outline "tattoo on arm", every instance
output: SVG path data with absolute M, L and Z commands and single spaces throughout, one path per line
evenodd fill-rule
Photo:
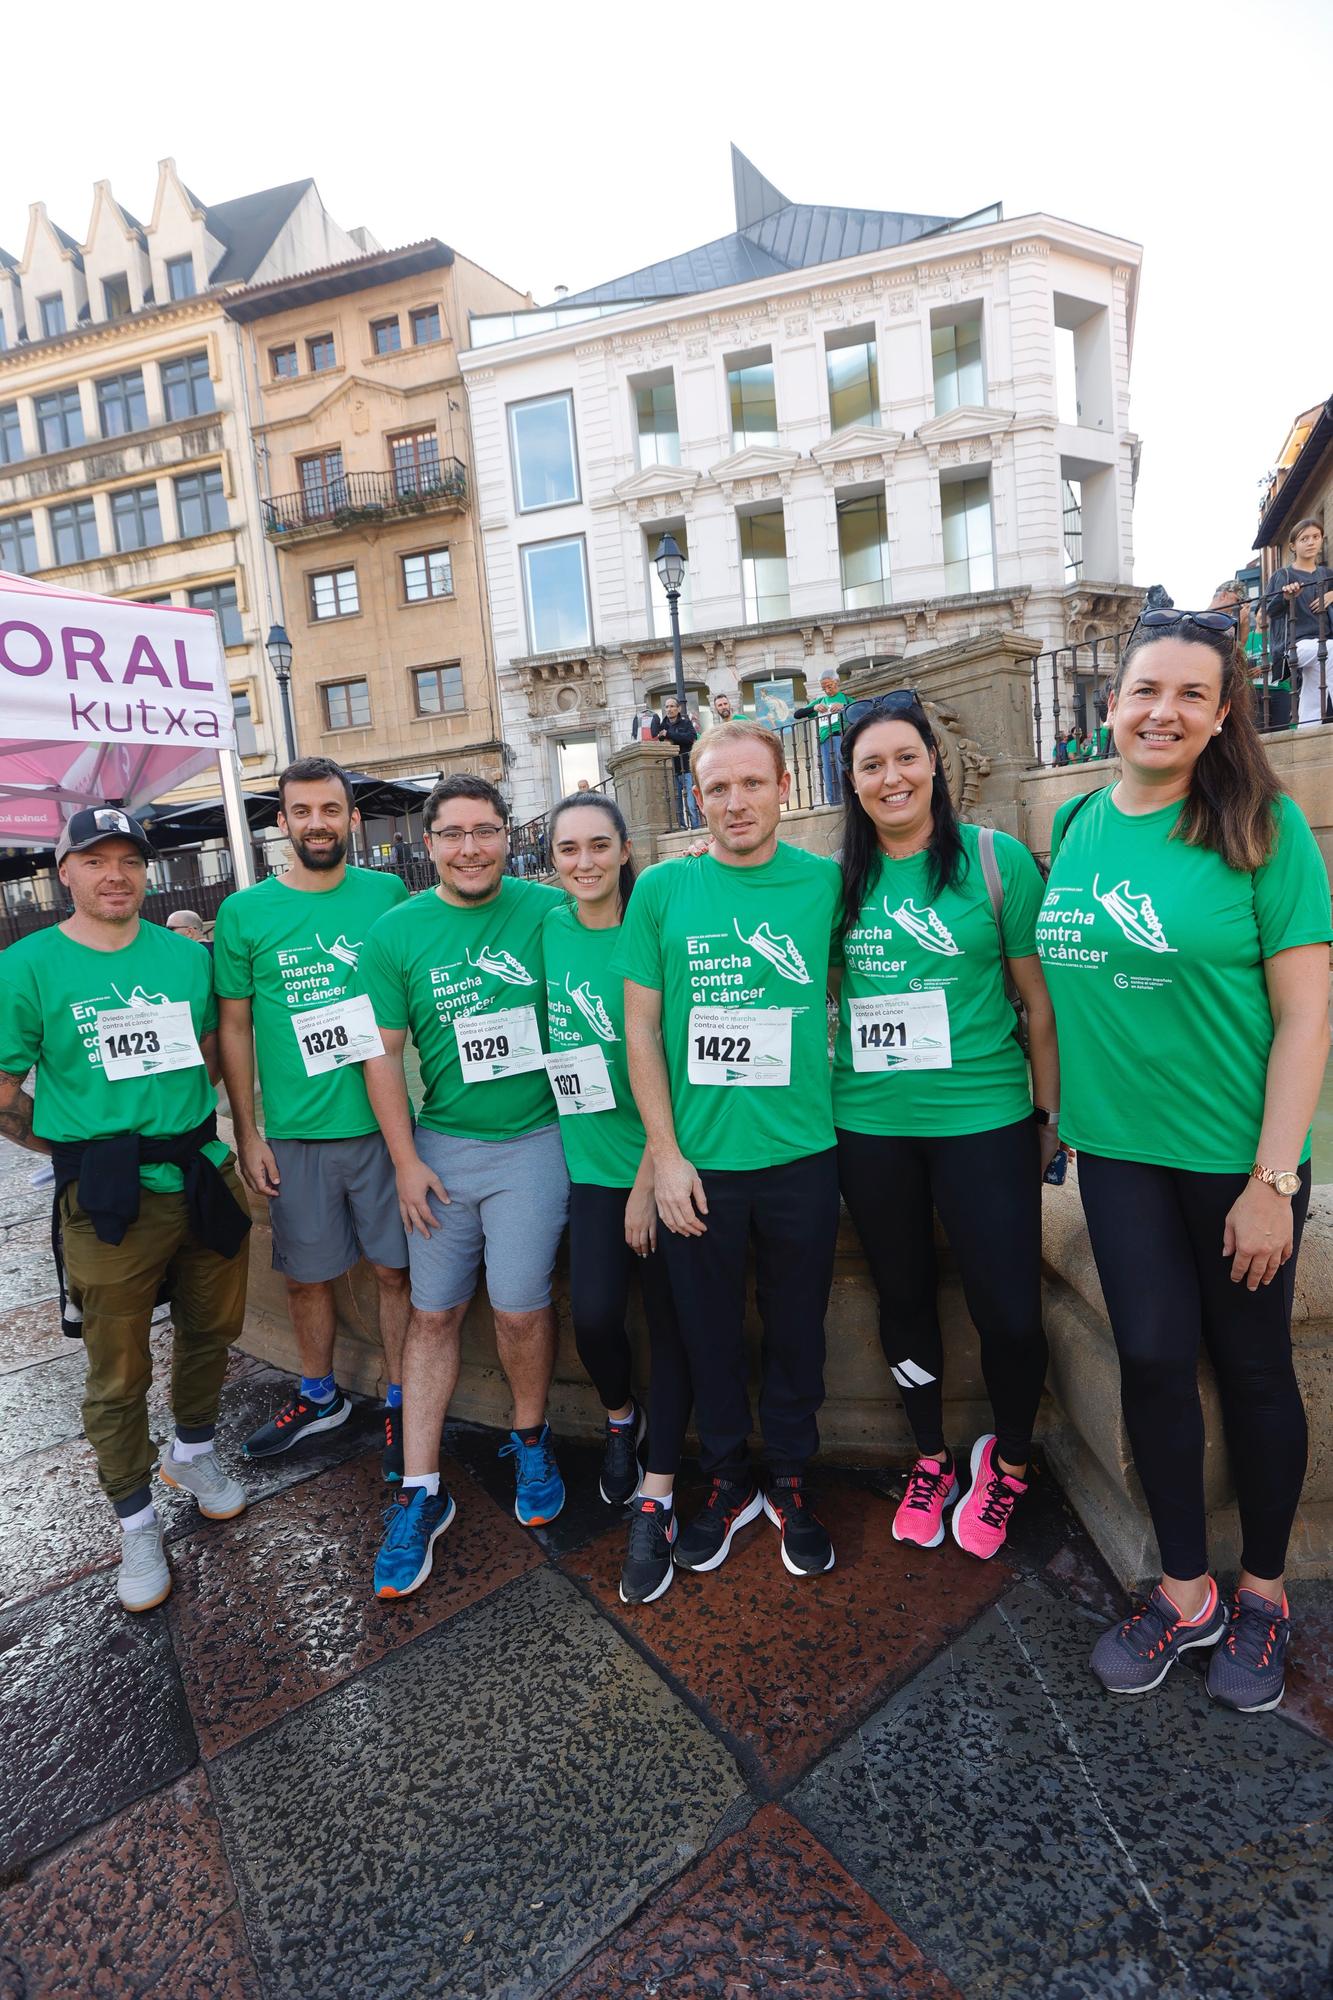
M 27 1150 L 44 1153 L 50 1150 L 45 1141 L 35 1137 L 32 1127 L 34 1105 L 32 1097 L 22 1088 L 26 1076 L 0 1071 L 0 1136 Z

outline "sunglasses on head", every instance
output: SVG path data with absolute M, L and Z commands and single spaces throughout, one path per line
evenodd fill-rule
M 843 722 L 844 732 L 849 731 L 855 724 L 872 715 L 889 716 L 902 714 L 923 706 L 920 694 L 915 689 L 895 689 L 885 694 L 852 702 L 844 709 Z
M 1235 631 L 1238 626 L 1237 614 L 1217 609 L 1196 612 L 1171 608 L 1151 610 L 1140 614 L 1130 634 L 1130 643 L 1139 629 L 1158 631 L 1168 630 L 1183 624 L 1192 625 L 1201 630 L 1212 633 Z

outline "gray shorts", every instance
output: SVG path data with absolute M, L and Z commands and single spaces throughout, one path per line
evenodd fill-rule
M 317 1283 L 340 1277 L 362 1258 L 395 1270 L 408 1267 L 407 1245 L 397 1197 L 394 1167 L 382 1136 L 378 1134 L 324 1141 L 277 1139 L 268 1141 L 280 1175 L 280 1195 L 270 1199 L 273 1269 L 298 1282 Z
M 430 1205 L 441 1226 L 425 1238 L 415 1231 L 408 1238 L 412 1304 L 422 1311 L 440 1312 L 468 1302 L 476 1290 L 484 1256 L 487 1292 L 493 1309 L 514 1314 L 536 1310 L 550 1303 L 552 1269 L 569 1208 L 569 1183 L 558 1125 L 553 1123 L 521 1138 L 491 1141 L 446 1136 L 418 1126 L 414 1137 L 419 1157 L 432 1168 L 452 1198 L 446 1206 L 430 1195 Z

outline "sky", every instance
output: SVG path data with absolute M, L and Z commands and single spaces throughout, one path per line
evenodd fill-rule
M 1136 582 L 1164 582 L 1179 605 L 1206 604 L 1213 585 L 1247 559 L 1263 482 L 1297 413 L 1333 394 L 1333 250 L 1321 164 L 1333 11 L 1324 0 L 1147 4 L 903 6 L 902 0 L 839 0 L 837 7 L 720 8 L 711 0 L 638 10 L 597 0 L 557 8 L 515 0 L 467 10 L 404 0 L 384 13 L 331 0 L 312 12 L 240 0 L 206 12 L 139 0 L 110 34 L 105 8 L 68 0 L 58 15 L 67 60 L 54 65 L 44 8 L 5 23 L 6 107 L 0 131 L 0 245 L 20 255 L 32 199 L 82 241 L 99 177 L 138 215 L 150 213 L 158 160 L 167 155 L 206 202 L 311 175 L 340 223 L 365 224 L 386 247 L 434 234 L 543 302 L 709 239 L 734 226 L 728 145 L 732 139 L 790 199 L 955 215 L 1001 200 L 1009 218 L 1040 210 L 1137 241 L 1145 251 L 1132 368 L 1131 424 L 1144 441 L 1135 515 Z M 1301 100 L 1314 79 L 1314 123 Z M 42 87 L 14 88 L 26 70 Z

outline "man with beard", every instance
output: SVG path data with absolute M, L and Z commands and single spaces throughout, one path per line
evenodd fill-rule
M 350 831 L 359 821 L 346 772 L 326 758 L 305 758 L 288 765 L 279 778 L 279 827 L 292 845 L 292 869 L 227 897 L 219 907 L 213 944 L 221 1062 L 244 1180 L 270 1201 L 274 1268 L 284 1275 L 302 1370 L 299 1390 L 244 1445 L 249 1458 L 272 1457 L 345 1422 L 353 1409 L 333 1373 L 335 1326 L 334 1281 L 365 1257 L 378 1281 L 380 1327 L 388 1375 L 383 1472 L 388 1481 L 402 1479 L 402 1353 L 409 1307 L 406 1243 L 388 1154 L 367 1097 L 362 1065 L 383 1049 L 366 1001 L 353 997 L 353 976 L 372 923 L 408 896 L 400 876 L 347 865 Z M 258 1058 L 264 1129 L 260 1132 L 254 1102 L 254 1052 Z

